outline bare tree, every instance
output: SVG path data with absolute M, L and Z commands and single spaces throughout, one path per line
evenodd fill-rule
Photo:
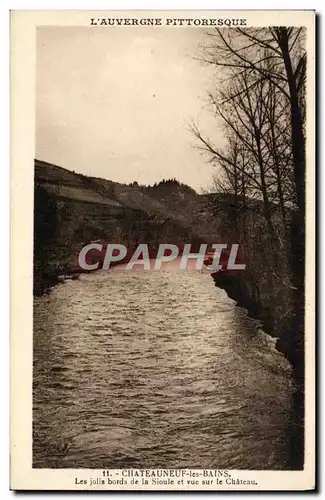
M 208 33 L 210 42 L 202 48 L 202 52 L 199 58 L 206 63 L 222 68 L 221 87 L 228 81 L 236 79 L 249 72 L 252 77 L 248 87 L 235 89 L 233 94 L 227 96 L 228 101 L 246 94 L 262 81 L 268 81 L 270 85 L 280 93 L 289 110 L 292 158 L 296 197 L 299 211 L 302 218 L 304 217 L 305 205 L 305 191 L 304 187 L 305 165 L 304 103 L 305 78 L 306 74 L 306 52 L 304 48 L 305 33 L 304 28 L 284 27 L 269 27 L 271 28 L 229 29 L 217 29 Z
M 274 238 L 274 230 L 272 222 L 272 203 L 275 199 L 273 186 L 275 182 L 272 173 L 273 165 L 270 161 L 270 153 L 267 142 L 268 133 L 270 129 L 268 108 L 269 94 L 269 81 L 263 77 L 254 82 L 254 76 L 251 71 L 246 69 L 239 74 L 227 85 L 220 89 L 217 98 L 210 94 L 210 98 L 215 107 L 216 114 L 222 118 L 227 139 L 227 147 L 221 150 L 214 147 L 210 141 L 204 137 L 197 127 L 192 125 L 192 130 L 204 149 L 209 153 L 222 169 L 226 183 L 235 197 L 243 196 L 260 197 L 263 202 L 263 209 L 270 235 Z

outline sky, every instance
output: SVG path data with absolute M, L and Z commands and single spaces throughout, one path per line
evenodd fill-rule
M 142 184 L 151 184 L 164 178 L 175 178 L 199 190 L 210 187 L 215 169 L 195 146 L 196 141 L 188 130 L 189 123 L 194 120 L 200 127 L 217 145 L 223 138 L 218 123 L 206 106 L 207 94 L 213 84 L 212 69 L 193 59 L 206 36 L 201 28 L 117 27 L 40 27 L 37 31 L 36 108 L 36 158 L 56 164 L 77 172 L 125 183 L 136 181 Z

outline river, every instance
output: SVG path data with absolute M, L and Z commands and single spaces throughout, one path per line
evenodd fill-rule
M 265 334 L 254 320 L 248 318 L 245 310 L 236 306 L 223 290 L 217 288 L 207 272 L 178 272 L 174 270 L 137 272 L 133 273 L 119 266 L 111 270 L 82 275 L 79 279 L 56 286 L 50 294 L 35 298 L 34 305 L 33 467 L 54 468 L 161 468 L 288 469 L 290 465 L 290 438 L 292 431 L 292 402 L 293 380 L 289 363 L 274 348 L 275 340 Z

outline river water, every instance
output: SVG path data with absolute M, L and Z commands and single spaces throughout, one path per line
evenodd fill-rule
M 50 294 L 35 298 L 34 308 L 33 467 L 64 468 L 198 468 L 247 469 L 288 469 L 290 465 L 290 438 L 292 430 L 292 403 L 293 381 L 289 364 L 274 348 L 275 340 L 264 333 L 242 308 L 236 306 L 223 290 L 216 288 L 208 272 L 151 271 L 132 273 L 119 266 L 111 270 L 82 275 L 80 279 L 57 286 Z

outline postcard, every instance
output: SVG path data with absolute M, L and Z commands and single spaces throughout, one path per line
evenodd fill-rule
M 11 490 L 238 491 L 314 490 L 315 486 L 315 260 L 315 11 L 298 11 L 18 11 L 11 13 Z

